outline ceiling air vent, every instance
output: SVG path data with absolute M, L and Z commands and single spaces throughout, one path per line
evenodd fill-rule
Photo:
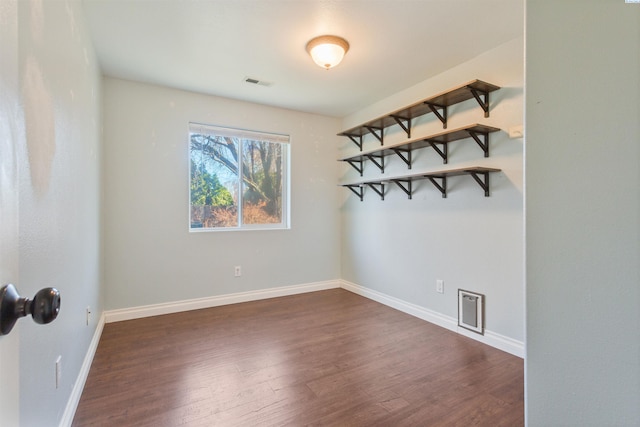
M 249 77 L 245 77 L 244 80 L 245 83 L 268 87 L 272 85 L 272 83 L 261 80 L 255 78 Z

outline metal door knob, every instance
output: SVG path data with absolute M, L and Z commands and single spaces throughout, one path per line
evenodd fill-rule
M 54 288 L 44 288 L 37 292 L 33 299 L 21 297 L 13 284 L 4 285 L 0 290 L 0 335 L 5 335 L 9 333 L 19 318 L 26 316 L 30 314 L 35 322 L 41 324 L 46 324 L 52 322 L 58 315 L 60 308 L 60 294 L 58 290 Z

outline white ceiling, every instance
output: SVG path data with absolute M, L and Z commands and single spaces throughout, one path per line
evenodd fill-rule
M 523 34 L 523 0 L 84 0 L 85 11 L 101 67 L 105 75 L 331 116 L 342 117 L 466 61 L 488 50 Z M 325 70 L 315 65 L 304 49 L 309 39 L 322 34 L 334 34 L 347 38 L 351 47 L 342 63 L 334 69 Z M 244 82 L 246 76 L 271 83 L 268 87 Z

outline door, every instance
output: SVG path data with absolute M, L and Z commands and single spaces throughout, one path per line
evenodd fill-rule
M 18 197 L 17 164 L 18 148 L 23 137 L 23 122 L 19 99 L 18 42 L 18 27 L 17 0 L 0 0 L 0 75 L 0 147 L 0 286 L 9 283 L 18 284 Z M 19 334 L 20 328 L 17 323 L 10 335 L 0 336 L 0 427 L 13 427 L 19 425 Z

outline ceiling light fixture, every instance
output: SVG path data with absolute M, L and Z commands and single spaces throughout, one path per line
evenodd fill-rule
M 349 43 L 344 39 L 340 37 L 331 35 L 325 35 L 316 37 L 309 41 L 306 46 L 306 49 L 316 64 L 328 70 L 329 69 L 334 67 L 340 63 L 346 53 L 349 49 Z

